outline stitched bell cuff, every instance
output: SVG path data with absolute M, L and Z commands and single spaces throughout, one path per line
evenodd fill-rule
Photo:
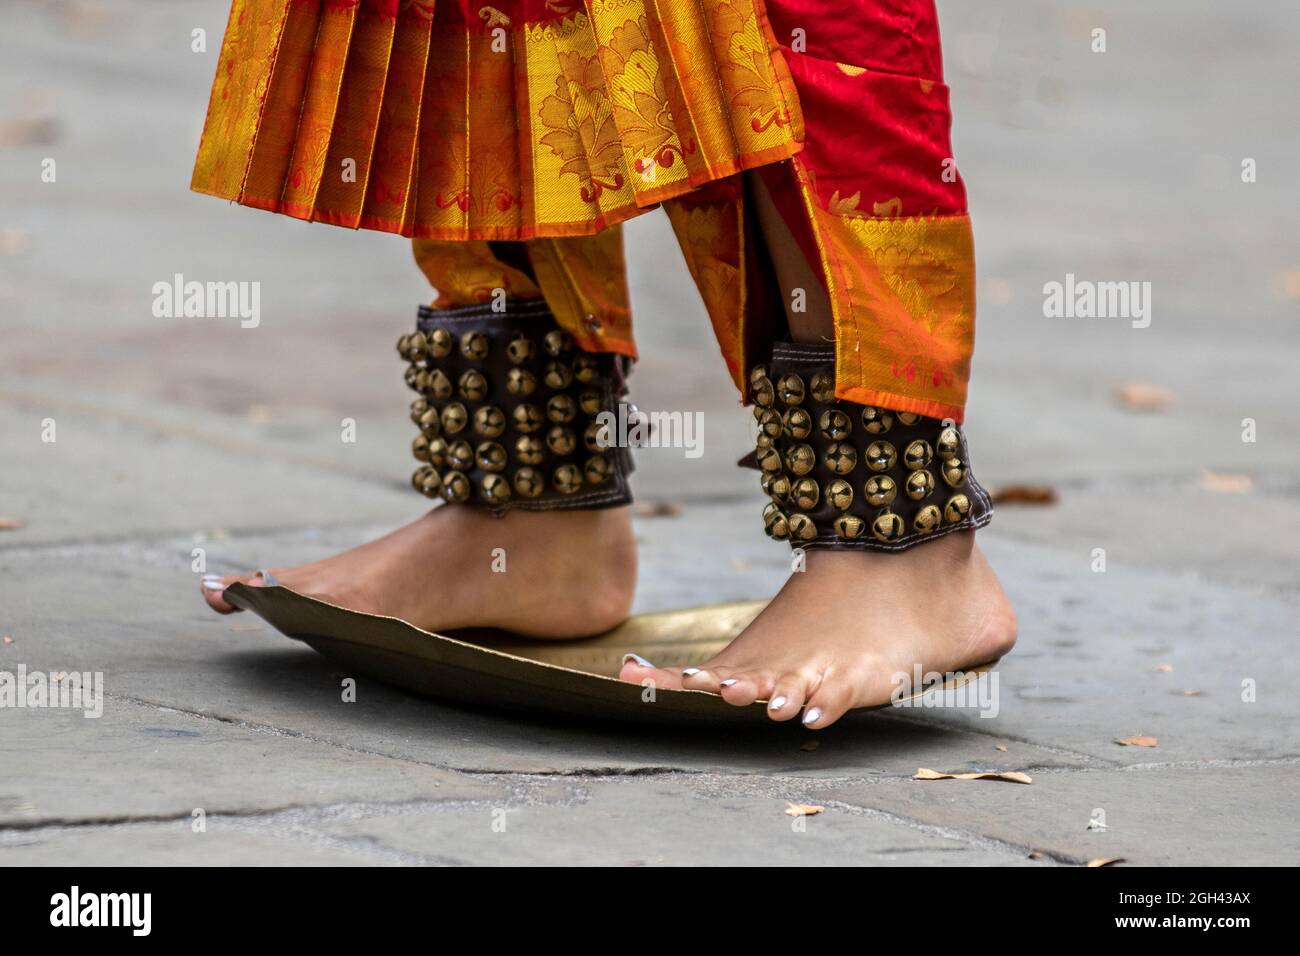
M 630 456 L 626 448 L 606 447 L 607 432 L 596 417 L 605 411 L 617 417 L 617 405 L 625 395 L 626 358 L 610 353 L 589 353 L 577 348 L 570 335 L 557 325 L 544 300 L 507 300 L 505 311 L 493 311 L 488 304 L 446 309 L 420 308 L 416 331 L 400 337 L 397 350 L 408 363 L 405 382 L 420 396 L 411 405 L 411 416 L 420 431 L 411 445 L 415 459 L 423 463 L 412 476 L 412 485 L 424 495 L 451 503 L 480 505 L 500 514 L 512 508 L 543 510 L 606 508 L 629 503 Z
M 768 535 L 801 548 L 901 551 L 953 532 L 983 527 L 993 515 L 990 498 L 971 473 L 965 435 L 956 423 L 835 399 L 834 348 L 778 342 L 769 365 L 751 369 L 749 392 L 758 426 L 756 453 L 741 462 L 760 468 L 762 488 L 771 499 L 762 516 Z

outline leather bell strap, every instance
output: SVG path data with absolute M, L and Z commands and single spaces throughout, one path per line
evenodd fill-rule
M 606 433 L 596 418 L 604 411 L 617 415 L 617 404 L 626 393 L 624 359 L 614 354 L 585 352 L 576 347 L 570 335 L 559 327 L 543 300 L 507 300 L 505 311 L 493 311 L 489 304 L 439 310 L 421 306 L 416 331 L 400 337 L 397 350 L 407 360 L 406 383 L 420 395 L 411 405 L 411 418 L 421 430 L 411 445 L 415 458 L 423 463 L 412 476 L 412 485 L 427 497 L 440 497 L 451 503 L 480 505 L 501 514 L 512 508 L 539 510 L 604 508 L 631 502 L 628 481 L 632 466 L 627 449 L 601 445 Z
M 762 487 L 772 500 L 764 510 L 764 526 L 770 536 L 804 548 L 900 551 L 956 531 L 983 527 L 993 515 L 989 496 L 971 474 L 965 435 L 953 422 L 835 399 L 834 348 L 783 343 L 774 346 L 770 365 L 752 368 L 748 385 L 758 429 L 756 454 L 742 462 L 760 468 Z

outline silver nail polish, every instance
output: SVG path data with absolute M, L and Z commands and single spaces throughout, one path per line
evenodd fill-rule
M 720 687 L 730 687 L 738 683 L 738 679 L 730 678 L 720 682 Z
M 623 665 L 633 662 L 642 667 L 653 668 L 654 666 L 651 662 L 637 654 L 628 651 L 624 656 L 622 661 Z
M 690 667 L 683 669 L 682 674 L 687 677 L 693 676 L 700 673 L 700 668 L 693 667 Z
M 210 591 L 224 591 L 224 587 L 219 578 L 215 580 L 207 580 L 203 582 L 203 588 Z
M 767 708 L 772 711 L 777 711 L 782 709 L 788 701 L 784 696 L 778 696 L 770 701 Z
M 806 712 L 801 722 L 805 725 L 810 725 L 820 719 L 822 715 L 822 709 L 814 707 Z
M 206 582 L 214 580 L 220 580 L 221 576 L 213 573 L 209 573 L 202 576 L 202 580 Z

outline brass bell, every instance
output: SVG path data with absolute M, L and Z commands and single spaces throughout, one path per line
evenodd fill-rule
M 507 463 L 507 454 L 504 448 L 500 443 L 493 441 L 487 441 L 479 444 L 475 456 L 478 465 L 481 470 L 489 472 L 498 472 L 503 471 Z
M 442 475 L 442 497 L 449 503 L 462 503 L 468 500 L 470 493 L 470 485 L 466 476 L 458 471 L 452 471 Z
M 474 455 L 472 447 L 467 441 L 462 440 L 451 443 L 448 447 L 446 453 L 447 463 L 454 471 L 469 471 L 474 465 Z
M 472 360 L 481 361 L 487 357 L 489 349 L 489 341 L 485 333 L 472 331 L 462 334 L 460 342 L 460 351 L 464 357 Z
M 786 456 L 786 470 L 796 476 L 807 475 L 816 466 L 816 454 L 810 445 L 805 443 L 796 445 L 790 448 Z
M 892 469 L 897 461 L 897 453 L 895 447 L 887 441 L 875 441 L 867 446 L 865 453 L 866 466 L 872 471 L 881 472 Z
M 480 483 L 480 493 L 484 501 L 496 505 L 502 504 L 509 500 L 511 493 L 508 481 L 502 476 L 498 474 L 487 474 Z
M 544 381 L 547 386 L 556 390 L 568 388 L 573 380 L 573 374 L 571 370 L 566 364 L 556 361 L 547 362 L 544 374 Z
M 827 449 L 823 457 L 823 465 L 834 474 L 843 475 L 850 473 L 857 465 L 857 453 L 855 448 L 847 442 L 833 442 Z
M 426 371 L 413 364 L 407 367 L 404 373 L 404 380 L 407 386 L 413 390 L 422 391 L 424 388 L 424 380 L 425 372 Z
M 897 487 L 895 481 L 890 476 L 880 475 L 868 478 L 864 485 L 864 494 L 868 503 L 874 507 L 887 507 L 895 501 L 897 494 Z
M 861 418 L 864 429 L 871 434 L 885 434 L 892 428 L 894 422 L 893 415 L 887 410 L 871 406 L 864 406 L 861 414 Z
M 892 542 L 902 537 L 906 530 L 904 520 L 897 514 L 889 511 L 885 511 L 878 515 L 872 523 L 872 532 L 877 539 L 883 542 Z
M 436 471 L 431 471 L 423 477 L 418 490 L 427 497 L 432 498 L 439 497 L 442 493 L 443 488 L 442 479 Z
M 410 416 L 412 421 L 418 424 L 421 420 L 421 416 L 430 408 L 428 401 L 421 396 L 412 402 L 410 408 Z
M 758 426 L 761 433 L 770 438 L 776 438 L 780 436 L 784 427 L 782 416 L 776 410 L 769 408 L 756 408 Z
M 849 416 L 841 410 L 832 409 L 821 413 L 818 422 L 819 430 L 823 436 L 832 441 L 843 441 L 850 435 L 852 428 L 852 422 Z
M 935 446 L 936 453 L 940 459 L 945 460 L 949 458 L 959 457 L 961 449 L 960 437 L 957 429 L 953 425 L 944 428 L 937 440 Z
M 775 540 L 785 540 L 789 535 L 789 527 L 788 518 L 778 509 L 773 511 L 764 513 L 764 528 L 766 533 Z
M 555 490 L 566 495 L 576 493 L 582 486 L 582 476 L 577 466 L 569 462 L 558 467 L 555 471 L 552 478 L 552 484 Z
M 772 406 L 775 400 L 775 392 L 771 381 L 766 376 L 762 376 L 757 380 L 751 382 L 751 393 L 754 403 L 758 406 L 766 408 Z
M 825 404 L 833 402 L 835 398 L 834 393 L 835 389 L 833 376 L 825 372 L 820 372 L 813 375 L 810 381 L 810 391 L 815 401 Z
M 931 504 L 923 507 L 915 516 L 913 526 L 916 531 L 922 533 L 929 533 L 937 529 L 942 524 L 942 515 L 938 506 Z
M 568 423 L 576 417 L 578 409 L 577 404 L 572 397 L 566 394 L 559 394 L 551 397 L 547 402 L 546 413 L 549 420 L 556 423 Z
M 437 409 L 433 408 L 427 408 L 418 419 L 417 423 L 425 437 L 430 439 L 437 438 L 441 430 L 441 422 L 440 415 Z
M 513 481 L 515 490 L 521 497 L 534 498 L 541 494 L 544 489 L 544 483 L 541 473 L 530 467 L 522 467 L 515 472 Z
M 774 440 L 769 436 L 760 432 L 755 438 L 756 449 L 769 448 L 774 446 Z
M 786 435 L 794 440 L 801 440 L 807 437 L 812 429 L 812 422 L 811 417 L 805 409 L 795 407 L 790 409 L 785 413 L 783 421 L 783 428 Z
M 442 429 L 445 434 L 450 435 L 457 434 L 466 427 L 468 420 L 468 414 L 464 405 L 458 402 L 451 402 L 443 408 L 441 413 Z
M 413 457 L 421 461 L 428 461 L 428 450 L 429 440 L 424 434 L 417 434 L 413 440 L 411 446 Z
M 422 491 L 422 485 L 427 476 L 431 473 L 436 473 L 432 467 L 426 464 L 419 467 L 413 472 L 411 479 L 412 486 L 418 491 Z
M 519 404 L 514 409 L 512 415 L 515 428 L 523 434 L 531 434 L 543 427 L 545 420 L 539 407 L 531 404 Z
M 599 366 L 597 361 L 593 356 L 583 354 L 575 358 L 572 365 L 574 376 L 579 383 L 592 383 L 597 377 L 599 372 Z
M 966 464 L 958 458 L 948 458 L 942 463 L 941 472 L 945 482 L 951 487 L 956 488 L 962 486 L 966 481 L 968 470 Z
M 470 401 L 476 402 L 484 399 L 488 390 L 487 378 L 480 372 L 476 370 L 468 370 L 461 375 L 458 382 L 459 389 L 461 396 Z
M 762 471 L 771 473 L 775 473 L 780 471 L 782 467 L 781 457 L 778 451 L 773 448 L 759 450 L 756 455 L 756 461 Z
M 444 358 L 450 354 L 453 346 L 453 340 L 451 335 L 445 328 L 433 328 L 426 336 L 426 349 L 431 357 L 437 359 Z
M 965 519 L 970 513 L 971 505 L 968 497 L 964 494 L 956 494 L 949 498 L 944 509 L 944 520 L 948 523 L 957 523 Z
M 579 405 L 584 414 L 591 416 L 595 415 L 602 410 L 603 401 L 599 392 L 593 389 L 587 389 L 582 391 L 579 397 Z
M 797 512 L 788 518 L 789 533 L 791 540 L 809 541 L 815 539 L 818 533 L 815 522 L 808 516 Z
M 751 370 L 749 376 L 749 382 L 752 387 L 757 387 L 760 382 L 767 378 L 767 365 L 756 365 Z
M 573 452 L 576 446 L 576 439 L 572 430 L 562 426 L 556 425 L 547 432 L 546 439 L 547 447 L 555 454 L 562 457 L 569 455 Z
M 898 412 L 897 415 L 899 421 L 903 424 L 909 426 L 915 425 L 921 420 L 922 416 L 918 414 L 909 412 Z
M 401 357 L 406 358 L 407 348 L 409 342 L 410 336 L 409 334 L 403 334 L 398 338 L 396 345 L 397 352 Z
M 427 382 L 423 389 L 435 400 L 444 400 L 451 397 L 453 390 L 453 386 L 448 376 L 439 368 L 428 371 Z
M 764 489 L 774 501 L 783 502 L 788 500 L 792 492 L 792 485 L 789 477 L 782 473 L 777 473 L 765 477 L 769 478 L 767 485 Z
M 440 470 L 447 466 L 448 448 L 447 443 L 441 438 L 434 438 L 429 441 L 428 450 L 428 461 L 436 468 Z
M 493 406 L 483 406 L 476 411 L 474 417 L 474 428 L 477 433 L 489 438 L 494 438 L 499 436 L 504 432 L 506 425 L 505 415 L 500 409 Z
M 798 508 L 805 511 L 812 510 L 817 506 L 820 496 L 820 488 L 817 482 L 808 476 L 797 480 L 793 483 L 790 498 L 791 502 Z
M 534 343 L 523 335 L 517 335 L 507 344 L 507 356 L 513 364 L 520 365 L 532 358 L 535 353 Z
M 537 378 L 533 373 L 525 369 L 515 367 L 508 370 L 505 382 L 508 392 L 514 396 L 525 397 L 532 394 L 537 386 Z
M 584 446 L 589 452 L 598 453 L 609 447 L 606 431 L 606 427 L 599 422 L 592 422 L 586 429 L 583 436 Z
M 929 443 L 923 440 L 914 440 L 907 445 L 904 454 L 904 463 L 909 470 L 915 471 L 926 467 L 933 461 L 933 452 Z
M 827 484 L 825 499 L 832 507 L 839 511 L 845 511 L 851 506 L 853 499 L 853 489 L 851 484 L 843 479 L 835 479 Z
M 407 338 L 406 343 L 406 350 L 405 354 L 408 360 L 415 362 L 423 361 L 427 356 L 427 349 L 425 336 L 422 332 L 416 331 Z
M 861 518 L 854 515 L 840 515 L 833 523 L 834 530 L 839 537 L 847 539 L 855 539 L 861 537 L 866 529 L 866 522 Z
M 935 490 L 935 480 L 929 471 L 912 471 L 905 484 L 905 491 L 908 498 L 914 501 L 920 501 L 926 498 Z
M 612 468 L 607 458 L 602 455 L 594 455 L 586 461 L 583 471 L 584 481 L 590 485 L 599 485 L 606 481 L 612 473 Z
M 525 465 L 533 465 L 540 464 L 545 456 L 545 445 L 541 439 L 533 435 L 522 435 L 515 442 L 516 457 Z
M 781 377 L 777 385 L 777 393 L 783 403 L 791 406 L 803 404 L 805 396 L 805 386 L 801 377 L 793 372 Z
M 568 333 L 561 330 L 553 330 L 545 334 L 544 341 L 544 346 L 548 354 L 555 359 L 571 350 L 573 346 L 572 338 Z

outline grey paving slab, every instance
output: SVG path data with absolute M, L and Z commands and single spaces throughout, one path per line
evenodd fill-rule
M 1300 863 L 1300 836 L 1294 827 L 1293 808 L 1275 794 L 1292 790 L 1300 777 L 1300 765 L 1293 761 L 1249 766 L 1204 766 L 1152 765 L 1122 770 L 1049 772 L 1035 774 L 1031 785 L 984 781 L 891 781 L 813 791 L 811 800 L 871 809 L 933 827 L 974 831 L 1003 843 L 1037 850 L 1059 861 L 1079 864 L 1098 858 L 1121 858 L 1137 866 L 1178 865 L 1216 866 L 1289 865 Z M 1095 820 L 1106 829 L 1092 828 Z
M 110 822 L 172 817 L 191 818 L 197 809 L 208 815 L 263 812 L 269 809 L 364 801 L 379 803 L 490 798 L 503 788 L 411 761 L 358 752 L 266 728 L 257 729 L 217 719 L 198 719 L 164 707 L 141 704 L 115 696 L 103 701 L 102 717 L 84 717 L 82 712 L 59 708 L 0 710 L 0 752 L 4 754 L 5 774 L 0 786 L 0 829 L 55 823 Z
M 712 777 L 700 779 L 676 776 L 634 781 L 575 781 L 559 799 L 525 802 L 515 806 L 489 805 L 351 820 L 324 827 L 328 834 L 371 840 L 377 845 L 495 865 L 534 865 L 561 857 L 579 865 L 733 865 L 737 866 L 932 865 L 1034 865 L 1019 849 L 931 828 L 904 825 L 879 815 L 856 812 L 849 807 L 797 819 L 784 814 L 788 801 L 801 802 L 799 784 Z

